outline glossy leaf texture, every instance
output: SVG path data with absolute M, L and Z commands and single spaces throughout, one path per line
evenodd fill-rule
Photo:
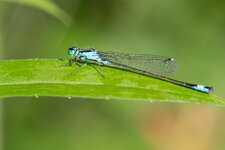
M 153 102 L 161 101 L 164 102 L 193 103 L 202 104 L 225 105 L 225 100 L 212 94 L 203 93 L 159 79 L 125 70 L 103 66 L 102 69 L 104 76 L 103 78 L 98 70 L 98 66 L 94 64 L 90 64 L 73 74 L 71 73 L 78 68 L 80 64 L 69 66 L 61 66 L 69 62 L 66 60 L 42 59 L 30 59 L 28 60 L 10 60 L 0 61 L 0 97 L 28 96 L 32 96 L 36 97 L 41 96 L 52 96 L 69 97 L 67 98 L 75 97 L 90 98 L 110 100 L 112 99 L 129 100 L 145 100 Z

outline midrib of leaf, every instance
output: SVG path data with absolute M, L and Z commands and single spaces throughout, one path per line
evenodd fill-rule
M 142 100 L 159 101 L 178 102 L 195 103 L 206 104 L 225 105 L 225 101 L 222 99 L 210 94 L 203 93 L 196 91 L 158 79 L 124 70 L 107 67 L 102 67 L 102 70 L 105 77 L 103 78 L 97 70 L 97 66 L 93 65 L 88 65 L 82 69 L 73 74 L 70 74 L 79 67 L 77 65 L 60 67 L 62 65 L 67 63 L 67 61 L 53 60 L 44 60 L 33 59 L 29 60 L 20 60 L 0 61 L 0 97 L 21 96 L 37 96 L 41 95 L 46 96 L 79 97 L 106 99 L 123 99 Z

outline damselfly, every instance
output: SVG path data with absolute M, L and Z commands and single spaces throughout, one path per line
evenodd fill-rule
M 169 74 L 177 69 L 177 65 L 176 61 L 172 58 L 167 57 L 163 56 L 154 55 L 142 54 L 131 54 L 116 52 L 109 52 L 97 51 L 99 50 L 93 48 L 83 49 L 75 47 L 72 47 L 68 49 L 68 53 L 73 59 L 71 60 L 73 61 L 68 64 L 72 65 L 78 61 L 83 63 L 83 65 L 78 68 L 78 69 L 73 72 L 75 72 L 82 68 L 89 62 L 94 62 L 98 64 L 101 75 L 103 76 L 102 70 L 101 69 L 101 65 L 110 66 L 115 66 L 121 68 L 123 68 L 137 72 L 152 76 L 171 82 L 202 92 L 208 93 L 213 91 L 213 87 L 210 87 L 202 85 L 196 84 L 192 84 L 184 82 L 169 78 L 164 76 L 165 74 Z

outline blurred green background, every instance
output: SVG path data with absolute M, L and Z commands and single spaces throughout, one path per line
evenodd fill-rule
M 179 69 L 169 77 L 188 82 L 209 85 L 215 87 L 215 94 L 221 97 L 225 97 L 224 87 L 225 83 L 225 58 L 225 1 L 221 0 L 163 0 L 159 1 L 155 0 L 116 0 L 110 1 L 102 0 L 0 0 L 0 59 L 57 58 L 67 59 L 67 48 L 74 44 L 80 47 L 92 47 L 105 51 L 116 51 L 132 53 L 143 53 L 163 55 L 175 58 L 179 64 Z M 112 101 L 74 98 L 70 99 L 53 97 L 25 98 L 21 97 L 1 99 L 0 110 L 0 145 L 3 150 L 24 150 L 29 149 L 36 150 L 87 149 L 98 150 L 102 149 L 107 150 L 121 149 L 125 150 L 140 149 L 147 150 L 151 149 L 156 150 L 209 150 L 214 149 L 221 150 L 225 149 L 225 109 L 221 107 L 202 105 L 167 103 L 155 103 L 135 101 Z

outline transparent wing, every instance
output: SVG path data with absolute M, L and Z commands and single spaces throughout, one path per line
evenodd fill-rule
M 176 70 L 178 66 L 175 60 L 171 58 L 163 56 L 154 55 L 144 54 L 131 54 L 116 52 L 106 52 L 98 51 L 98 53 L 102 59 L 102 60 L 106 60 L 128 66 L 134 68 L 139 69 L 152 73 L 160 75 L 163 75 L 168 74 Z

